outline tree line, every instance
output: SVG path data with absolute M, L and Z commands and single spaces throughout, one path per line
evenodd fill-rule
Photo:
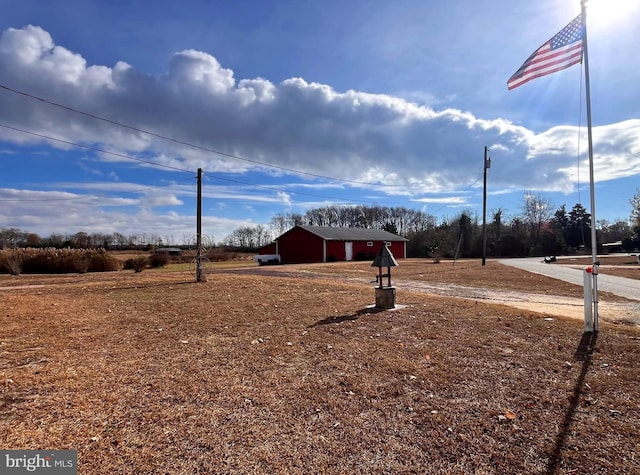
M 373 228 L 386 230 L 409 239 L 407 250 L 408 257 L 479 257 L 483 255 L 485 228 L 479 217 L 469 210 L 462 211 L 456 216 L 439 219 L 423 211 L 403 207 L 330 205 L 309 210 L 305 213 L 280 213 L 271 218 L 268 228 L 263 225 L 240 227 L 225 239 L 224 244 L 253 250 L 268 243 L 296 225 Z M 521 214 L 508 218 L 503 209 L 492 210 L 487 218 L 486 229 L 486 256 L 517 257 L 555 255 L 585 252 L 591 249 L 591 216 L 581 204 L 575 204 L 569 211 L 564 204 L 556 209 L 541 193 L 525 192 Z M 598 245 L 620 241 L 619 250 L 629 252 L 640 248 L 640 190 L 631 201 L 632 209 L 630 221 L 617 221 L 613 224 L 601 219 L 596 223 Z
M 502 208 L 491 210 L 487 217 L 486 230 L 478 216 L 469 210 L 464 210 L 452 217 L 437 218 L 423 211 L 404 207 L 330 205 L 311 209 L 303 213 L 279 213 L 272 217 L 267 225 L 246 226 L 236 229 L 219 244 L 232 247 L 237 250 L 254 251 L 297 225 L 304 225 L 382 229 L 409 239 L 406 252 L 409 257 L 482 257 L 486 233 L 486 256 L 517 257 L 567 254 L 588 251 L 591 247 L 591 216 L 581 204 L 575 204 L 569 211 L 564 204 L 556 209 L 541 193 L 525 192 L 521 213 L 509 218 Z M 152 234 L 89 233 L 81 232 L 69 235 L 55 234 L 46 237 L 12 228 L 0 229 L 0 248 L 13 247 L 30 247 L 132 249 L 169 246 L 195 246 L 195 235 L 184 235 L 177 239 L 172 235 L 163 236 Z M 611 223 L 601 220 L 596 223 L 598 245 L 620 241 L 619 250 L 630 252 L 640 248 L 640 188 L 630 201 L 632 209 L 629 221 L 618 221 Z M 209 248 L 214 245 L 213 237 L 204 236 Z
M 54 233 L 44 237 L 34 233 L 25 231 L 15 228 L 0 228 L 0 248 L 54 248 L 89 249 L 93 248 L 116 249 L 146 249 L 152 247 L 174 246 L 183 247 L 195 246 L 196 239 L 194 235 L 184 235 L 177 239 L 172 235 L 161 236 L 156 234 L 142 233 L 125 235 L 117 232 L 111 233 L 87 233 L 82 231 L 72 234 L 60 234 Z

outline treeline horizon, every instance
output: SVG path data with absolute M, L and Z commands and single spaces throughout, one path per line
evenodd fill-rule
M 311 209 L 303 213 L 279 213 L 272 217 L 268 225 L 245 226 L 235 230 L 221 242 L 216 244 L 212 237 L 202 236 L 206 247 L 224 246 L 252 253 L 297 225 L 383 229 L 408 239 L 407 257 L 479 257 L 483 255 L 485 232 L 481 217 L 466 209 L 452 217 L 437 218 L 423 211 L 404 207 L 331 205 Z M 504 209 L 494 209 L 486 214 L 486 257 L 517 257 L 555 255 L 585 252 L 591 249 L 591 216 L 581 204 L 575 204 L 570 211 L 563 205 L 556 209 L 540 194 L 526 192 L 521 213 L 511 218 L 505 217 Z M 0 247 L 30 247 L 130 249 L 148 249 L 162 247 L 174 247 L 187 248 L 195 246 L 195 235 L 183 234 L 178 241 L 170 234 L 164 236 L 145 233 L 124 235 L 116 232 L 110 234 L 78 232 L 74 234 L 52 234 L 44 238 L 36 234 L 13 228 L 0 228 Z M 600 252 L 603 243 L 620 242 L 620 249 L 629 252 L 640 248 L 640 220 L 634 219 L 637 214 L 632 213 L 633 225 L 621 220 L 611 223 L 598 221 L 597 240 Z
M 480 217 L 467 209 L 452 217 L 438 218 L 423 211 L 404 207 L 332 205 L 311 209 L 304 213 L 280 213 L 271 218 L 268 228 L 263 225 L 240 227 L 223 241 L 227 245 L 244 249 L 256 249 L 270 243 L 276 237 L 297 225 L 367 228 L 382 229 L 409 239 L 407 250 L 407 257 L 479 257 L 483 255 L 485 228 Z M 591 249 L 591 216 L 581 204 L 576 204 L 569 211 L 564 204 L 556 209 L 541 193 L 525 192 L 521 214 L 510 218 L 506 217 L 503 209 L 494 209 L 487 213 L 486 226 L 486 256 L 491 257 L 518 257 L 556 255 L 586 252 Z M 603 244 L 620 241 L 620 250 L 631 251 L 640 248 L 640 220 L 635 219 L 637 213 L 632 213 L 633 227 L 629 222 L 620 220 L 613 223 L 598 221 L 597 240 L 600 252 Z

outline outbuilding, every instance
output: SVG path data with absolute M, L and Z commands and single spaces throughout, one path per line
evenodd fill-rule
M 373 260 L 382 245 L 386 245 L 396 258 L 405 258 L 407 239 L 386 231 L 377 229 L 304 226 L 299 225 L 291 229 L 280 236 L 269 246 L 259 250 L 260 255 L 268 251 L 280 255 L 281 263 L 308 263 L 359 260 Z
M 172 247 L 168 247 L 166 248 L 157 248 L 155 251 L 156 254 L 166 254 L 172 256 L 179 256 L 182 254 L 182 250 L 179 248 Z

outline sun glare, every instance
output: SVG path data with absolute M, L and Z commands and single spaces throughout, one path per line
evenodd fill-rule
M 624 21 L 633 21 L 636 16 L 640 11 L 640 0 L 589 0 L 586 2 L 587 12 L 587 23 L 589 28 L 606 29 L 610 29 L 615 28 L 618 23 Z

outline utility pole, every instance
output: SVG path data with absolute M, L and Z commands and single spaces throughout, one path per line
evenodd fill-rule
M 202 262 L 202 190 L 202 169 L 198 167 L 197 176 L 197 231 L 196 235 L 197 239 L 196 260 L 196 282 L 201 282 L 205 281 L 203 273 Z
M 491 160 L 488 156 L 489 149 L 486 145 L 484 148 L 484 175 L 483 198 L 483 241 L 482 262 L 482 266 L 485 266 L 486 262 L 486 244 L 487 240 L 486 219 L 486 210 L 487 188 L 487 169 L 491 167 Z

